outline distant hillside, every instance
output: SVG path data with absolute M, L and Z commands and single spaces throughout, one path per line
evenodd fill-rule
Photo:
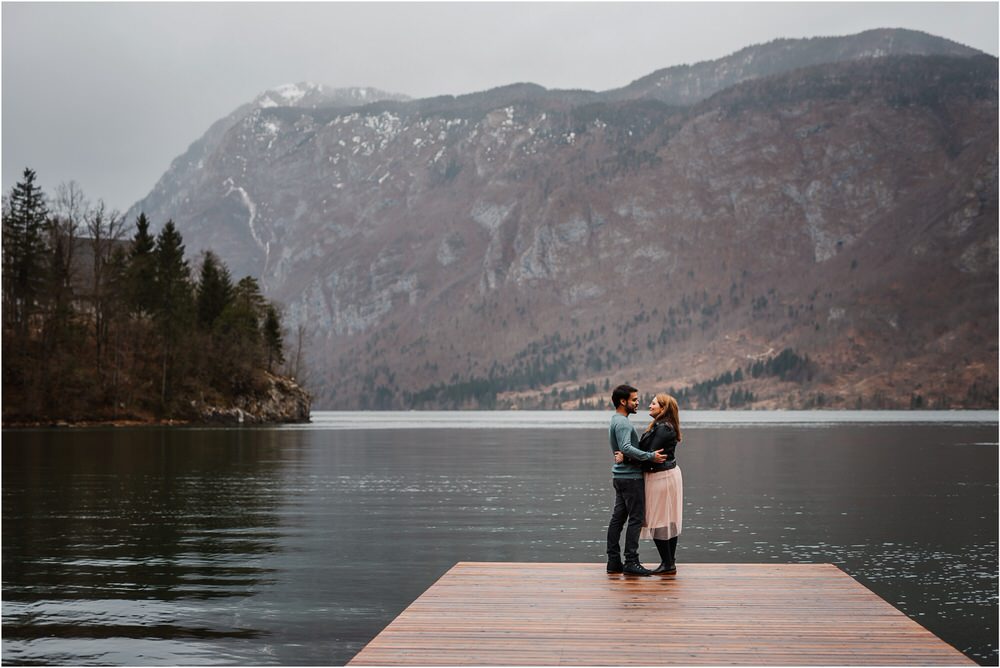
M 622 88 L 605 94 L 614 99 L 656 99 L 672 105 L 691 105 L 724 89 L 746 81 L 780 75 L 795 69 L 825 64 L 902 55 L 938 55 L 967 57 L 982 54 L 976 50 L 923 32 L 898 29 L 877 29 L 846 37 L 820 37 L 808 39 L 779 39 L 766 44 L 747 47 L 727 57 L 713 61 L 661 69 Z
M 314 341 L 311 382 L 318 408 L 543 407 L 604 406 L 607 387 L 627 379 L 647 391 L 672 387 L 692 406 L 813 407 L 974 407 L 997 406 L 997 60 L 948 41 L 911 31 L 882 30 L 849 37 L 771 42 L 714 62 L 661 71 L 614 92 L 550 91 L 531 84 L 517 84 L 473 95 L 416 100 L 384 99 L 360 106 L 250 106 L 211 130 L 133 211 L 176 222 L 191 249 L 214 247 L 236 274 L 258 275 L 266 295 L 285 304 L 287 324 L 307 326 Z

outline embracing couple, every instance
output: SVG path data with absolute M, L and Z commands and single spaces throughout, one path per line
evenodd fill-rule
M 637 412 L 639 402 L 637 389 L 629 385 L 621 385 L 614 389 L 611 398 L 616 410 L 611 420 L 609 431 L 610 446 L 616 461 L 612 468 L 615 503 L 607 534 L 608 573 L 621 573 L 644 576 L 676 573 L 675 554 L 678 536 L 681 532 L 683 501 L 681 472 L 675 459 L 675 449 L 681 438 L 677 401 L 667 394 L 657 394 L 650 404 L 649 413 L 652 421 L 640 438 L 627 416 Z M 653 539 L 662 561 L 657 568 L 650 570 L 641 565 L 638 554 L 639 537 Z M 623 563 L 619 545 L 621 533 L 627 523 Z

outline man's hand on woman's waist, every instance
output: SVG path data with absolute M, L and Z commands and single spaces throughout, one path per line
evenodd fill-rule
M 657 464 L 663 463 L 667 458 L 665 454 L 663 454 L 663 448 L 654 452 L 653 455 L 652 461 Z M 624 460 L 624 454 L 620 451 L 615 451 L 614 455 L 615 463 L 622 463 Z

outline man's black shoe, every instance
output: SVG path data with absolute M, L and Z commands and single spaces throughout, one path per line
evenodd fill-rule
M 632 575 L 647 576 L 651 575 L 653 572 L 638 563 L 625 563 L 623 567 L 623 573 Z
M 623 573 L 623 565 L 620 559 L 614 559 L 612 558 L 608 560 L 607 567 L 607 573 L 611 574 L 616 573 Z

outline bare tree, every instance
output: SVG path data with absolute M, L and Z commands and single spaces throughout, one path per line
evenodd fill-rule
M 79 185 L 73 180 L 57 186 L 55 195 L 50 202 L 51 217 L 49 221 L 49 248 L 52 249 L 54 272 L 59 278 L 59 285 L 53 286 L 57 293 L 54 297 L 58 308 L 71 296 L 77 264 L 74 260 L 78 236 L 85 228 L 85 222 L 89 214 L 90 204 Z
M 90 299 L 93 311 L 97 371 L 100 375 L 102 371 L 103 354 L 107 346 L 109 306 L 108 299 L 108 277 L 107 266 L 114 248 L 125 236 L 126 224 L 124 216 L 116 210 L 108 210 L 103 200 L 98 200 L 97 205 L 89 209 L 85 217 L 85 226 L 90 239 L 92 254 L 92 278 Z
M 307 381 L 307 371 L 304 357 L 306 348 L 311 336 L 305 323 L 299 322 L 296 327 L 293 345 L 291 353 L 286 359 L 285 364 L 283 369 L 284 375 L 291 377 L 301 386 L 305 385 Z
M 50 205 L 51 212 L 73 231 L 78 231 L 84 228 L 86 219 L 92 206 L 77 182 L 70 180 L 57 186 L 55 195 L 52 199 Z

